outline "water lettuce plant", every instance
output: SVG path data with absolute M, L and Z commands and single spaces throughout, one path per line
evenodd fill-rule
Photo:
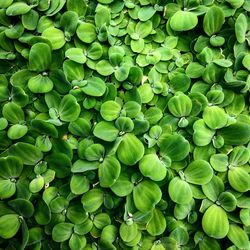
M 40 249 L 103 250 L 121 249 L 146 250 L 191 250 L 250 250 L 250 107 L 250 20 L 249 16 L 250 2 L 246 0 L 13 0 L 0 0 L 0 249 Z

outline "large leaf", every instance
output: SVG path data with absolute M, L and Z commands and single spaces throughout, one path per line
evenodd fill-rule
M 75 121 L 78 117 L 81 111 L 80 106 L 77 102 L 76 98 L 73 95 L 69 94 L 64 96 L 59 106 L 59 115 L 61 120 L 64 121 L 70 122 Z
M 152 181 L 148 180 L 144 180 L 134 187 L 133 192 L 133 196 L 134 202 L 136 207 L 139 211 L 144 212 L 152 210 L 159 201 L 160 201 L 162 194 L 160 189 L 159 186 Z
M 240 249 L 247 249 L 249 246 L 249 239 L 247 233 L 239 226 L 235 224 L 230 224 L 229 227 L 229 231 L 227 235 L 227 236 L 234 244 L 234 245 Z
M 13 156 L 6 156 L 8 157 L 4 157 L 0 158 L 0 175 L 1 177 L 6 179 L 11 178 L 16 178 L 20 176 L 22 172 L 23 168 L 23 164 L 21 159 L 17 157 Z
M 120 174 L 121 168 L 119 161 L 114 157 L 113 156 L 109 156 L 104 159 L 104 160 L 100 165 L 98 169 L 98 175 L 100 182 L 100 186 L 103 187 L 111 187 L 117 180 Z
M 43 155 L 41 151 L 38 148 L 31 144 L 22 142 L 17 142 L 17 143 L 12 145 L 9 149 L 9 154 L 17 157 L 21 159 L 22 159 L 23 163 L 27 165 L 33 165 L 40 161 L 42 159 Z
M 214 204 L 208 208 L 203 216 L 202 221 L 202 225 L 203 229 L 207 235 L 213 238 L 217 239 L 221 239 L 225 237 L 228 233 L 229 229 L 229 223 L 227 215 L 225 211 L 220 207 Z
M 93 134 L 98 138 L 103 140 L 106 141 L 110 142 L 115 141 L 118 135 L 119 131 L 114 125 L 112 122 L 100 121 L 102 122 L 97 123 L 97 124 L 94 128 Z
M 21 107 L 15 103 L 14 102 L 11 102 L 7 103 L 3 106 L 2 111 L 3 117 L 7 119 L 10 122 L 14 124 L 19 123 L 19 122 L 24 121 L 25 118 L 24 113 Z
M 165 138 L 160 141 L 160 151 L 161 155 L 167 156 L 171 158 L 172 161 L 180 161 L 184 159 L 189 154 L 190 148 L 189 142 L 183 137 L 183 136 L 175 134 L 177 135 L 171 135 Z
M 156 154 L 148 154 L 144 156 L 143 157 L 139 163 L 139 168 L 141 172 L 144 176 L 149 178 L 153 180 L 154 181 L 160 181 L 164 179 L 166 177 L 167 173 L 167 169 L 163 161 L 162 162 Z
M 103 95 L 104 94 L 106 90 L 106 86 L 104 81 L 100 78 L 92 76 L 93 77 L 88 78 L 87 81 L 86 85 L 85 85 L 81 88 L 84 93 L 90 96 L 98 97 Z
M 192 191 L 188 183 L 178 177 L 174 177 L 170 182 L 169 185 L 168 190 L 170 198 L 175 202 L 179 204 L 188 204 L 192 199 Z
M 52 60 L 51 49 L 49 45 L 45 43 L 35 43 L 31 48 L 29 55 L 29 68 L 31 71 L 35 71 L 42 72 L 48 69 L 50 65 Z
M 185 177 L 187 182 L 198 185 L 202 185 L 206 184 L 212 179 L 213 175 L 213 170 L 209 163 L 203 160 L 196 160 L 192 162 L 191 162 L 185 170 L 184 173 Z
M 224 138 L 225 144 L 230 145 L 237 145 L 246 144 L 250 139 L 250 125 L 246 123 L 241 122 L 237 122 L 233 124 L 232 124 L 229 126 L 221 129 L 218 133 L 220 135 Z
M 56 242 L 63 242 L 69 239 L 73 232 L 73 229 L 74 225 L 70 223 L 62 222 L 63 223 L 56 224 L 54 228 L 53 227 L 52 235 L 52 239 Z
M 154 210 L 153 208 L 153 213 L 151 218 L 149 222 L 147 223 L 146 228 L 147 232 L 152 236 L 155 236 L 163 234 L 166 228 L 166 220 L 161 210 L 155 208 Z
M 170 22 L 170 26 L 173 30 L 178 31 L 185 31 L 193 29 L 198 23 L 198 19 L 196 15 L 194 13 L 186 11 L 180 11 L 182 10 L 178 11 L 171 17 Z
M 21 225 L 21 221 L 20 220 L 19 215 L 15 214 L 7 214 L 0 217 L 0 237 L 2 237 L 4 239 L 10 239 L 14 236 L 15 236 L 19 229 Z
M 117 154 L 118 158 L 123 164 L 128 165 L 133 165 L 135 164 L 143 157 L 145 149 L 143 144 L 135 135 L 131 133 L 128 133 L 124 135 L 120 144 L 117 150 Z
M 220 31 L 221 28 L 225 21 L 224 13 L 221 8 L 220 8 L 216 6 L 211 6 L 213 7 L 210 7 L 206 14 L 205 14 L 203 22 L 203 28 L 205 32 L 208 36 L 211 36 L 216 33 Z
M 93 24 L 89 23 L 81 22 L 76 31 L 76 33 L 79 39 L 84 42 L 87 43 L 93 43 L 97 36 L 96 33 L 96 28 Z

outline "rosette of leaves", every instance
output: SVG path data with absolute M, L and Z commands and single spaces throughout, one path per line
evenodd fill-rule
M 249 149 L 243 146 L 238 146 L 233 148 L 229 155 L 224 154 L 220 153 L 221 154 L 215 154 L 211 156 L 210 161 L 214 169 L 219 172 L 227 172 L 228 176 L 228 181 L 232 188 L 239 192 L 247 192 L 249 189 L 249 175 L 245 167 L 244 168 L 245 164 L 249 161 L 250 154 L 249 156 Z
M 130 59 L 130 58 L 125 56 L 125 51 L 122 47 L 114 46 L 110 48 L 109 49 L 108 54 L 109 60 L 101 60 L 97 63 L 95 67 L 97 71 L 100 75 L 107 76 L 108 76 L 114 73 L 115 78 L 119 81 L 123 81 L 126 80 L 129 74 L 130 66 L 132 66 Z
M 207 235 L 213 238 L 218 239 L 224 238 L 227 234 L 229 230 L 229 218 L 227 213 L 235 210 L 237 203 L 235 196 L 230 192 L 224 190 L 224 184 L 222 180 L 218 176 L 214 176 L 210 182 L 202 186 L 202 190 L 207 197 L 207 199 L 202 200 L 201 211 L 205 212 L 202 221 L 202 226 L 204 230 Z M 218 216 L 218 219 L 212 224 L 210 221 L 212 212 L 214 216 Z
M 132 118 L 135 118 L 139 113 L 142 107 L 138 103 L 134 101 L 130 101 L 126 102 L 123 106 L 119 103 L 111 100 L 108 100 L 101 105 L 100 109 L 100 113 L 104 121 L 98 122 L 94 128 L 93 132 L 96 137 L 109 142 L 115 141 L 119 137 L 117 136 L 122 136 L 126 133 L 132 132 L 134 128 L 134 124 Z M 109 111 L 112 109 L 112 112 Z
M 190 185 L 188 184 L 203 185 L 204 185 L 209 182 L 213 177 L 213 170 L 209 163 L 203 160 L 195 160 L 187 166 L 187 168 L 183 171 L 179 171 L 179 176 L 181 177 L 176 176 L 170 181 L 168 189 L 170 198 L 176 203 L 181 205 L 190 203 L 192 201 L 193 195 L 192 189 Z M 175 191 L 178 189 L 178 192 Z

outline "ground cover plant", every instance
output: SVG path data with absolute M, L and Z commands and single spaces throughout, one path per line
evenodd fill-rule
M 94 249 L 191 250 L 249 250 L 250 218 L 250 118 L 249 114 L 250 64 L 250 0 L 23 0 L 0 0 L 0 249 L 69 249 L 73 250 Z

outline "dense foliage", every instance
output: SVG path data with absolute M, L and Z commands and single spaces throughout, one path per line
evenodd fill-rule
M 250 118 L 249 114 L 250 64 L 250 1 L 246 0 L 27 0 L 0 0 L 0 249 L 87 249 L 111 249 L 173 250 L 177 249 L 224 250 L 250 249 L 249 237 L 250 231 Z

